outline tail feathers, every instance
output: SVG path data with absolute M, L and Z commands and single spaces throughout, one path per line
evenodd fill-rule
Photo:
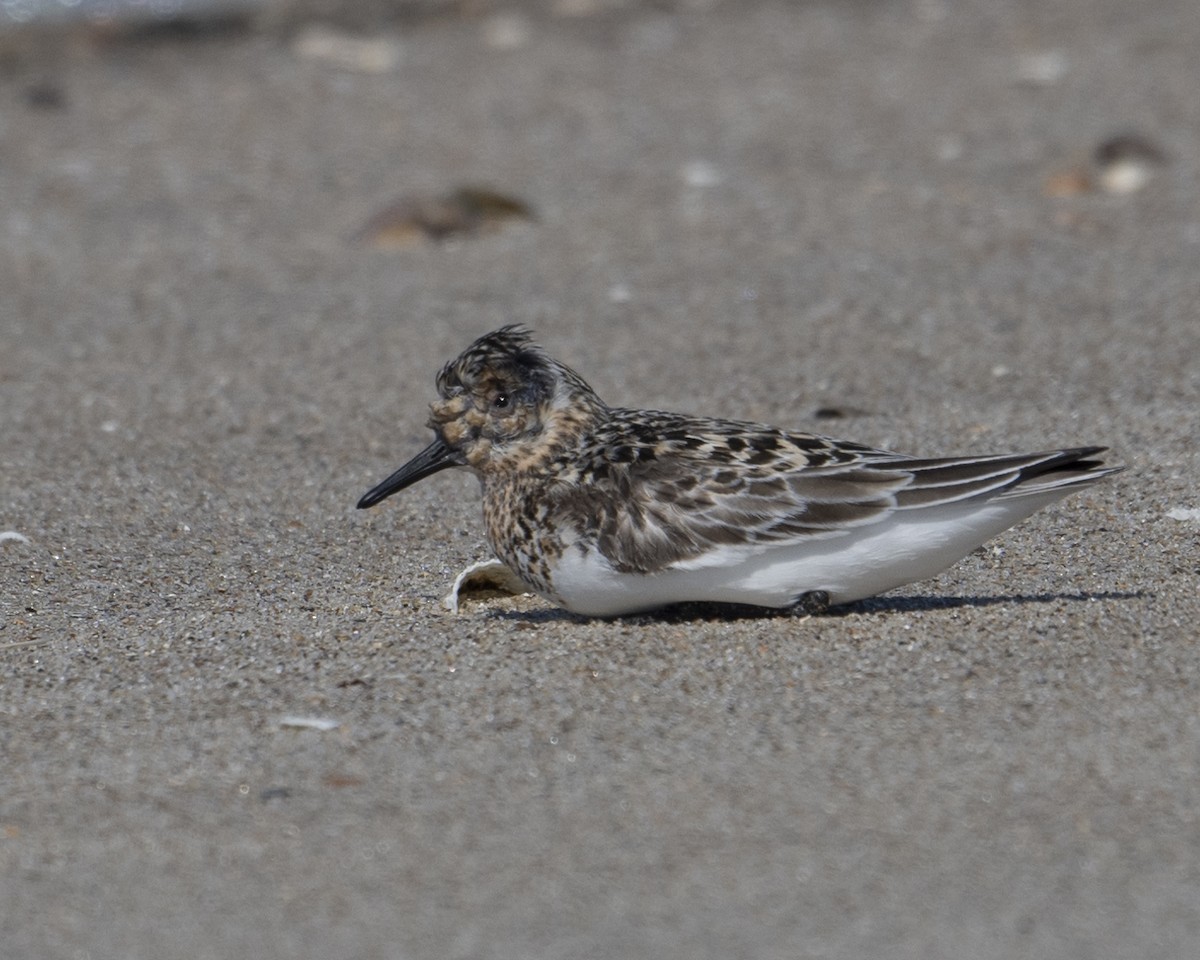
M 1072 488 L 1087 485 L 1124 468 L 1107 466 L 1097 456 L 1108 448 L 1092 446 L 1028 454 L 940 459 L 894 461 L 881 467 L 898 467 L 912 474 L 912 483 L 896 494 L 897 508 L 905 509 L 982 499 L 991 500 L 1023 498 L 1061 490 L 1064 495 Z

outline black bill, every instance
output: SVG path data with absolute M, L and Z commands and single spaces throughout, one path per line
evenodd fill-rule
M 462 465 L 447 445 L 439 438 L 385 480 L 364 494 L 357 504 L 358 509 L 369 508 L 395 493 L 420 480 L 447 468 Z

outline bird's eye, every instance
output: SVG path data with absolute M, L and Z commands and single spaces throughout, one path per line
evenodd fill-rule
M 507 409 L 510 403 L 510 397 L 506 394 L 502 393 L 495 396 L 492 401 L 492 405 L 494 409 Z

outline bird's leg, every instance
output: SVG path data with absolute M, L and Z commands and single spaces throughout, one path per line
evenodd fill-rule
M 787 609 L 790 614 L 797 616 L 811 616 L 821 614 L 827 611 L 830 605 L 830 597 L 828 591 L 810 591 L 800 594 Z

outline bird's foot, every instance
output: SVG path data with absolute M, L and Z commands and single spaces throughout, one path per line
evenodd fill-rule
M 787 609 L 793 616 L 808 617 L 821 614 L 827 611 L 830 606 L 830 594 L 826 591 L 818 590 L 816 591 L 809 591 L 799 595 Z

